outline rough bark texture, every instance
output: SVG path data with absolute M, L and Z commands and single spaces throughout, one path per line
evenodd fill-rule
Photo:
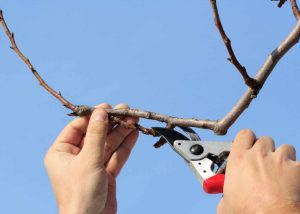
M 143 110 L 135 109 L 107 109 L 110 119 L 115 123 L 131 129 L 137 129 L 146 134 L 154 136 L 159 136 L 154 130 L 146 128 L 138 124 L 128 124 L 121 119 L 126 116 L 129 116 L 159 121 L 166 124 L 167 128 L 173 128 L 177 126 L 186 127 L 194 127 L 213 130 L 216 134 L 224 135 L 231 126 L 248 107 L 256 96 L 275 67 L 280 60 L 300 39 L 300 14 L 296 0 L 291 0 L 291 4 L 294 15 L 298 21 L 296 25 L 288 35 L 274 50 L 267 58 L 264 63 L 258 71 L 254 78 L 249 77 L 245 67 L 240 64 L 232 48 L 230 39 L 227 36 L 221 22 L 217 7 L 216 0 L 210 0 L 213 8 L 215 23 L 220 34 L 224 42 L 226 48 L 229 54 L 229 60 L 239 71 L 243 77 L 245 82 L 249 87 L 240 99 L 222 119 L 218 120 L 214 120 L 190 118 L 181 118 Z M 63 97 L 61 93 L 54 90 L 44 81 L 30 61 L 20 50 L 17 45 L 13 34 L 9 29 L 4 19 L 2 11 L 0 11 L 0 22 L 11 44 L 11 48 L 21 59 L 25 63 L 41 85 L 45 89 L 62 103 L 62 104 L 73 112 L 68 115 L 73 116 L 87 116 L 91 114 L 95 108 L 85 105 L 74 105 Z M 161 138 L 155 146 L 159 147 L 165 143 Z M 282 6 L 287 0 L 280 0 L 278 6 Z

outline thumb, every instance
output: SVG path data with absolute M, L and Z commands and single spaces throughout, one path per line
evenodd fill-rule
M 98 166 L 103 166 L 104 162 L 104 147 L 106 139 L 108 127 L 108 116 L 107 112 L 103 109 L 97 108 L 99 109 L 95 109 L 91 116 L 88 126 L 84 143 L 83 147 L 80 154 L 88 163 L 92 163 Z

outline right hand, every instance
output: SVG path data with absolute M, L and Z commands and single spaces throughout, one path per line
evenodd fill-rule
M 256 139 L 255 134 L 249 130 L 242 130 L 236 137 L 233 143 L 231 152 L 229 157 L 225 176 L 224 195 L 220 202 L 217 210 L 218 214 L 235 214 L 262 213 L 266 214 L 270 213 L 274 214 L 276 213 L 285 214 L 300 213 L 300 163 L 296 161 L 296 152 L 293 146 L 287 145 L 282 145 L 275 151 L 274 141 L 268 137 L 263 137 Z

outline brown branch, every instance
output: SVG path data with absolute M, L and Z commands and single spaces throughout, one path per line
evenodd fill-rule
M 166 138 L 160 137 L 160 138 L 154 145 L 153 144 L 154 148 L 159 148 L 166 144 L 168 142 L 164 139 Z M 170 129 L 174 129 L 175 127 L 171 125 L 167 125 L 166 128 Z
M 300 20 L 300 11 L 297 4 L 297 0 L 290 0 L 292 8 L 293 13 L 296 19 L 296 20 Z M 270 0 L 273 1 L 279 1 L 278 6 L 280 8 L 285 4 L 287 0 Z
M 63 97 L 61 93 L 56 91 L 47 84 L 39 74 L 30 61 L 20 50 L 18 47 L 14 37 L 14 33 L 11 32 L 8 27 L 4 18 L 2 9 L 1 11 L 0 9 L 0 22 L 5 32 L 11 43 L 11 47 L 10 47 L 21 59 L 28 67 L 36 78 L 42 87 L 47 90 L 47 91 L 61 102 L 64 106 L 72 111 L 73 112 L 68 115 L 71 116 L 87 116 L 91 114 L 95 108 L 83 105 L 75 105 L 70 102 Z M 131 125 L 119 118 L 111 116 L 110 118 L 113 122 L 117 123 L 122 126 L 132 129 L 136 129 L 144 133 L 144 134 L 151 135 L 155 137 L 159 135 L 154 131 L 155 130 L 145 128 L 138 124 Z
M 146 128 L 142 126 L 141 125 L 136 123 L 137 124 L 130 124 L 122 120 L 121 118 L 112 116 L 110 114 L 110 120 L 115 123 L 120 125 L 128 129 L 131 129 L 140 131 L 144 134 L 149 135 L 153 135 L 151 136 L 156 137 L 161 136 L 157 133 L 152 129 Z
M 290 0 L 291 2 L 292 10 L 294 15 L 296 19 L 296 20 L 300 20 L 300 11 L 298 7 L 297 2 L 296 0 Z
M 162 114 L 140 110 L 134 109 L 108 109 L 107 111 L 110 116 L 129 116 L 142 118 L 159 121 L 167 124 L 168 127 L 182 126 L 183 127 L 195 127 L 213 130 L 217 134 L 225 134 L 230 127 L 250 104 L 253 99 L 253 94 L 255 90 L 249 88 L 237 103 L 222 120 L 212 120 L 188 118 L 179 118 Z M 259 70 L 255 77 L 256 80 L 263 86 L 263 85 L 274 68 L 281 58 L 299 41 L 300 35 L 300 20 L 298 22 L 291 32 L 286 38 L 268 57 L 263 65 Z M 94 107 L 84 106 L 74 106 L 63 98 L 62 98 L 61 94 L 56 92 L 47 85 L 38 74 L 29 61 L 18 49 L 13 36 L 10 32 L 3 18 L 2 12 L 0 12 L 0 21 L 4 29 L 12 44 L 13 49 L 23 60 L 38 79 L 41 85 L 48 91 L 58 99 L 67 107 L 73 111 L 71 115 L 82 116 L 89 115 L 94 109 Z M 137 124 L 129 126 L 127 128 L 139 129 L 145 133 L 157 136 L 157 134 L 151 129 L 147 129 Z M 124 125 L 128 125 L 120 121 L 118 122 Z
M 275 1 L 279 2 L 277 6 L 280 8 L 285 4 L 287 0 L 272 0 L 270 1 Z
M 108 110 L 109 115 L 124 116 L 130 116 L 160 121 L 165 123 L 169 125 L 177 126 L 190 127 L 194 127 L 208 129 L 213 130 L 217 134 L 224 135 L 230 127 L 238 118 L 248 107 L 252 101 L 254 97 L 253 98 L 254 89 L 247 89 L 244 94 L 236 104 L 229 112 L 225 117 L 220 120 L 208 120 L 189 118 L 179 118 L 171 116 L 141 110 L 133 109 L 114 109 Z M 263 86 L 268 77 L 274 69 L 276 65 L 279 61 L 293 46 L 299 42 L 300 36 L 300 20 L 298 22 L 291 32 L 278 46 L 268 57 L 265 62 L 256 74 L 255 79 L 260 82 L 262 86 Z
M 248 86 L 252 89 L 254 89 L 259 90 L 260 88 L 259 82 L 249 76 L 245 67 L 241 65 L 237 58 L 236 57 L 231 44 L 231 41 L 226 34 L 221 21 L 220 18 L 217 6 L 217 4 L 216 0 L 211 0 L 211 3 L 213 10 L 215 24 L 222 38 L 228 52 L 229 56 L 228 60 L 235 66 L 242 76 L 247 86 Z M 258 92 L 254 93 L 257 94 Z
M 255 79 L 259 81 L 263 86 L 268 77 L 274 69 L 276 65 L 283 56 L 295 45 L 299 42 L 300 36 L 300 21 L 299 20 L 291 32 L 278 46 L 268 57 L 265 62 L 256 74 Z M 241 98 L 238 102 L 224 118 L 219 122 L 219 126 L 220 126 L 222 130 L 227 130 L 250 104 L 252 100 L 251 98 L 253 91 L 250 89 L 248 89 Z
M 2 10 L 0 10 L 0 22 L 5 32 L 11 43 L 11 47 L 10 47 L 21 59 L 28 67 L 36 78 L 41 86 L 45 89 L 51 94 L 55 97 L 66 107 L 73 111 L 75 110 L 75 106 L 64 98 L 61 94 L 60 92 L 57 92 L 54 90 L 47 84 L 46 83 L 31 63 L 29 59 L 20 51 L 15 41 L 14 34 L 9 29 L 4 19 Z

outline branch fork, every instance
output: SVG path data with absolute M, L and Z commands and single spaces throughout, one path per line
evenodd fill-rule
M 166 124 L 166 127 L 172 129 L 177 126 L 184 127 L 194 127 L 212 130 L 216 134 L 222 135 L 226 134 L 229 128 L 248 107 L 257 95 L 267 79 L 279 61 L 300 39 L 300 20 L 297 23 L 291 32 L 275 49 L 267 58 L 262 66 L 258 71 L 254 78 L 249 76 L 245 67 L 241 65 L 236 56 L 231 45 L 231 41 L 227 36 L 222 25 L 218 11 L 216 0 L 210 0 L 213 9 L 215 24 L 222 38 L 229 55 L 228 59 L 236 68 L 241 74 L 248 88 L 237 103 L 233 107 L 221 120 L 213 120 L 189 118 L 182 118 L 136 109 L 107 109 L 111 121 L 115 123 L 130 129 L 137 129 L 143 133 L 157 137 L 160 136 L 152 129 L 146 128 L 138 124 L 129 124 L 121 119 L 127 116 L 142 118 L 159 121 Z M 27 66 L 32 73 L 36 78 L 41 86 L 62 103 L 64 106 L 72 111 L 68 116 L 88 116 L 94 111 L 95 107 L 91 107 L 86 105 L 74 105 L 62 96 L 61 92 L 57 92 L 48 85 L 39 74 L 30 61 L 20 50 L 17 45 L 13 34 L 8 27 L 3 16 L 2 10 L 0 10 L 0 22 L 11 44 L 11 48 Z M 300 19 L 300 13 L 297 5 L 296 0 L 291 0 L 292 10 L 297 20 Z M 165 142 L 161 137 L 160 140 L 153 146 L 158 147 L 162 146 Z M 287 0 L 280 0 L 279 4 L 282 6 Z

